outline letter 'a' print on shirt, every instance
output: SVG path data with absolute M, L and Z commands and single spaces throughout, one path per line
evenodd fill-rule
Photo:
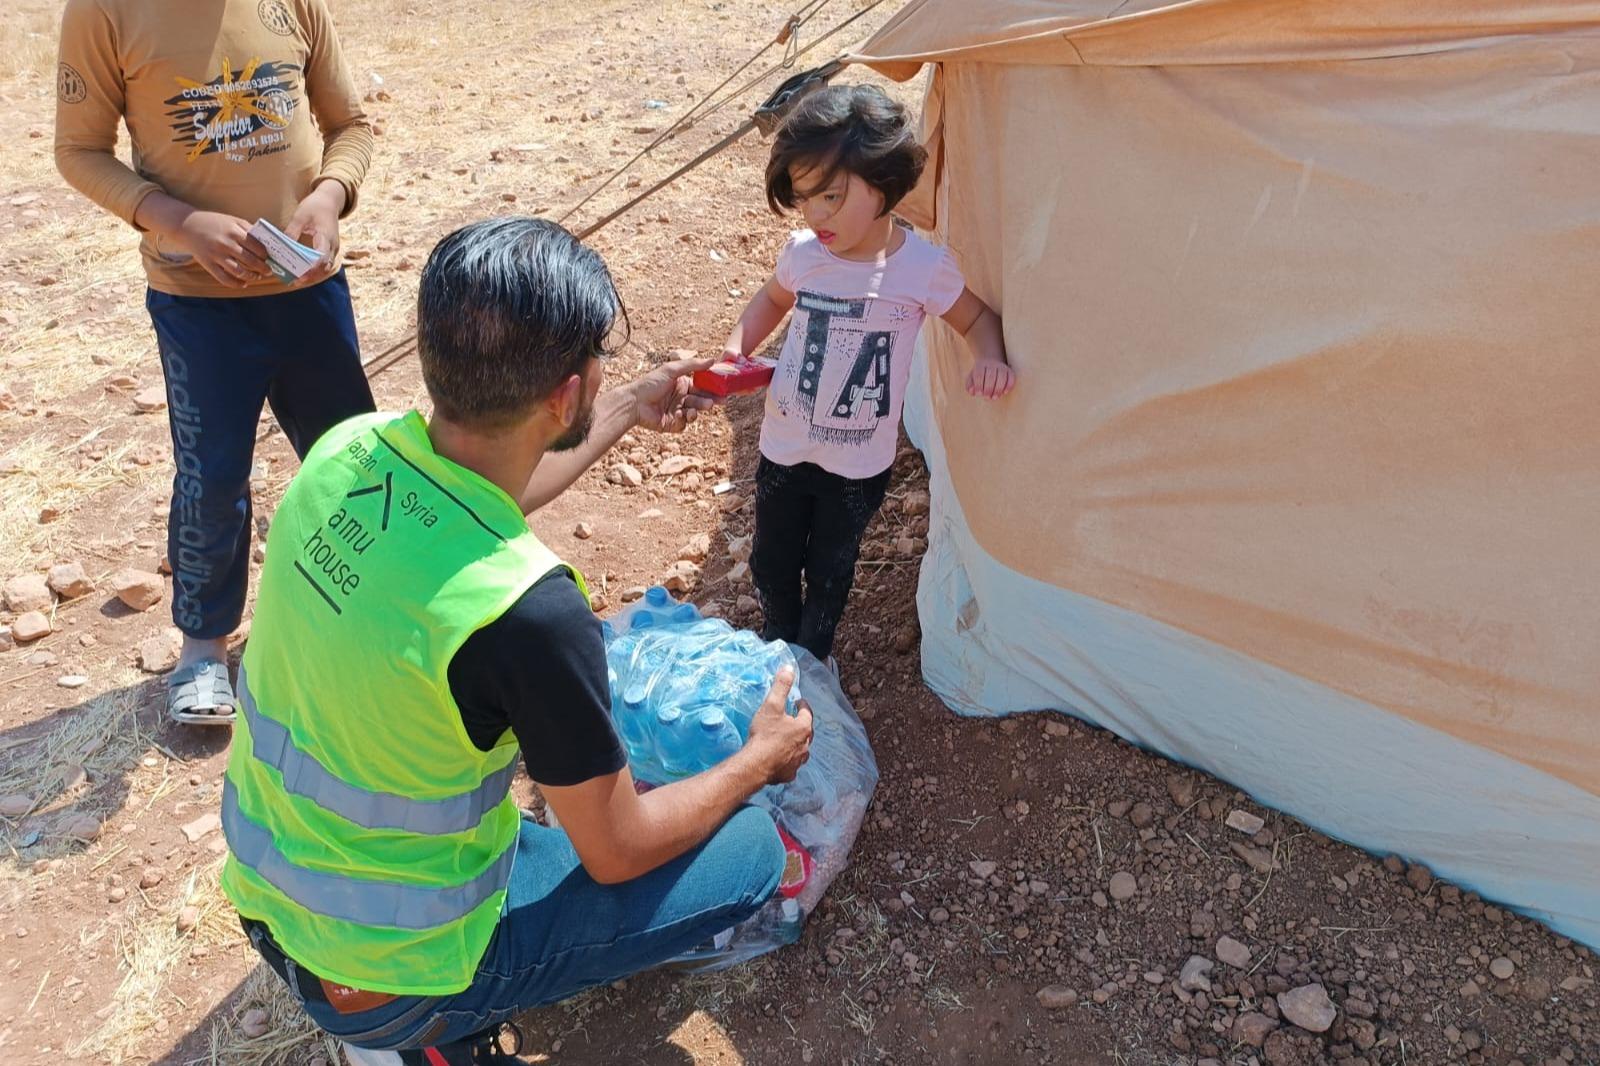
M 811 439 L 827 444 L 864 445 L 871 439 L 880 422 L 893 412 L 891 357 L 896 345 L 897 330 L 865 330 L 861 324 L 869 315 L 871 299 L 844 299 L 803 291 L 796 295 L 796 306 L 807 315 L 801 355 L 793 388 L 793 399 L 808 418 Z

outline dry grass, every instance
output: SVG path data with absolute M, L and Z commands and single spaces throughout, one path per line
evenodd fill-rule
M 56 61 L 58 5 L 30 7 L 7 11 L 4 19 L 0 19 L 0 81 L 7 82 L 17 81 L 30 86 L 38 82 L 53 84 L 53 73 Z
M 241 987 L 232 1014 L 214 1022 L 208 1037 L 208 1053 L 203 1057 L 189 1060 L 186 1066 L 266 1066 L 277 1063 L 310 1062 L 320 1053 L 329 1064 L 342 1062 L 336 1041 L 317 1029 L 274 972 L 263 963 L 253 971 Z M 243 1032 L 240 1022 L 246 1012 L 254 1009 L 264 1010 L 267 1015 L 267 1030 L 263 1035 L 252 1038 Z
M 149 735 L 143 731 L 137 715 L 140 703 L 139 691 L 130 676 L 121 686 L 89 700 L 81 709 L 62 715 L 54 728 L 40 736 L 9 749 L 0 771 L 0 794 L 30 796 L 34 811 L 52 815 L 56 827 L 79 815 L 90 814 L 103 820 L 112 810 L 105 791 L 96 787 L 97 782 L 129 772 L 139 754 L 149 746 Z M 51 831 L 30 853 L 30 859 L 52 858 L 81 850 L 81 843 Z M 87 784 L 72 785 L 76 767 L 87 773 Z
M 113 995 L 108 1013 L 101 1025 L 67 1050 L 73 1056 L 88 1054 L 115 1063 L 125 1060 L 168 1016 L 181 1016 L 188 1006 L 171 992 L 172 977 L 197 943 L 212 947 L 244 943 L 230 904 L 222 894 L 218 882 L 221 860 L 191 874 L 182 894 L 165 906 L 140 913 L 126 921 L 117 931 L 123 978 Z M 198 909 L 200 922 L 193 930 L 180 934 L 177 929 L 178 914 L 189 905 Z

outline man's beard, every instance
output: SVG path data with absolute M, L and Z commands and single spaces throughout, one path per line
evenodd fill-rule
M 591 401 L 579 413 L 573 424 L 563 434 L 550 444 L 548 450 L 552 452 L 563 452 L 573 450 L 585 443 L 593 427 L 595 411 Z

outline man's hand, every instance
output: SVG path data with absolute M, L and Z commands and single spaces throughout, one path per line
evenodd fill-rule
M 189 210 L 173 229 L 164 234 L 172 244 L 187 253 L 221 284 L 231 287 L 242 288 L 269 275 L 265 249 L 248 234 L 250 224 L 239 218 L 221 213 L 196 210 Z
M 786 783 L 794 779 L 800 767 L 807 761 L 813 734 L 812 711 L 804 700 L 799 701 L 798 713 L 792 717 L 787 714 L 786 701 L 795 680 L 795 668 L 787 666 L 779 670 L 765 700 L 752 719 L 743 751 L 764 773 L 767 784 Z
M 686 358 L 672 361 L 657 367 L 625 386 L 632 391 L 636 410 L 636 424 L 645 428 L 667 433 L 679 433 L 696 419 L 700 411 L 708 409 L 714 405 L 714 398 L 693 390 L 690 378 L 695 372 L 709 368 L 716 362 L 716 358 Z
M 320 262 L 299 279 L 293 287 L 298 288 L 316 284 L 334 273 L 334 260 L 339 247 L 339 218 L 346 204 L 346 194 L 343 184 L 337 180 L 325 179 L 316 184 L 312 191 L 299 204 L 284 231 L 287 236 L 314 249 L 321 257 Z

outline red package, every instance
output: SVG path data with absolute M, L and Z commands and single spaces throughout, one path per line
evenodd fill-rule
M 694 387 L 700 391 L 721 397 L 758 391 L 770 384 L 776 365 L 774 360 L 758 357 L 753 357 L 741 360 L 726 360 L 694 374 L 692 379 Z
M 777 831 L 786 850 L 786 859 L 785 868 L 780 882 L 779 891 L 784 898 L 792 898 L 799 895 L 812 875 L 814 863 L 811 856 L 795 839 L 780 826 Z

